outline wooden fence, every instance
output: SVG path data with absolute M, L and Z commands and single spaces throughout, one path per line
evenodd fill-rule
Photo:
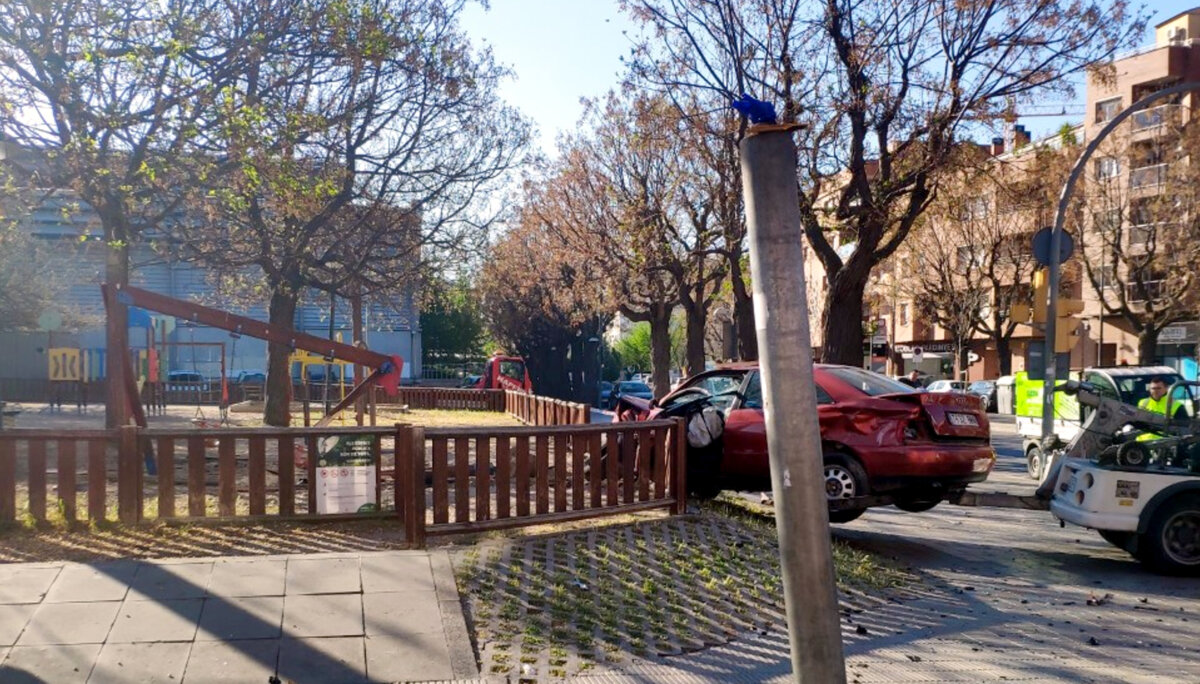
M 529 425 L 540 426 L 573 425 L 590 423 L 591 410 L 589 405 L 565 401 L 517 391 L 508 390 L 504 392 L 504 411 Z
M 464 388 L 447 388 L 406 386 L 400 388 L 397 397 L 389 397 L 381 392 L 377 393 L 379 403 L 407 405 L 413 409 L 473 410 L 500 412 L 504 410 L 504 394 L 502 390 L 488 390 Z
M 425 428 L 401 425 L 390 428 L 270 428 L 81 430 L 66 432 L 21 429 L 0 432 L 0 524 L 28 518 L 36 523 L 58 518 L 66 523 L 116 521 L 132 525 L 146 520 L 322 519 L 370 515 L 396 517 L 402 522 L 411 545 L 422 546 L 426 536 L 580 519 L 659 508 L 682 512 L 686 502 L 684 425 L 682 420 L 606 425 L 574 425 L 504 428 Z M 376 466 L 374 483 L 376 512 L 328 515 L 318 513 L 318 450 L 326 437 L 357 437 L 368 441 Z

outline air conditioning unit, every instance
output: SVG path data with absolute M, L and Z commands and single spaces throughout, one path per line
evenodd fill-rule
M 1187 38 L 1187 31 L 1186 27 L 1180 26 L 1169 28 L 1167 35 L 1167 39 L 1170 44 L 1175 45 L 1180 45 L 1186 42 Z

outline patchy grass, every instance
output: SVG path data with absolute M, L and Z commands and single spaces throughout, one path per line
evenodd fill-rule
M 698 515 L 487 542 L 451 554 L 484 671 L 491 675 L 521 676 L 531 670 L 557 679 L 634 658 L 653 658 L 687 652 L 725 643 L 748 631 L 780 629 L 785 621 L 774 524 L 753 515 L 726 515 L 708 507 Z M 836 543 L 834 555 L 841 589 L 857 594 L 902 585 L 905 576 L 866 553 Z

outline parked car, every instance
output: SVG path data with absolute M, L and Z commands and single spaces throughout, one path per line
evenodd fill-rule
M 265 371 L 259 370 L 241 370 L 234 376 L 233 381 L 238 384 L 264 384 L 266 381 L 266 375 Z
M 972 381 L 967 388 L 967 392 L 980 396 L 986 411 L 993 412 L 997 412 L 997 382 L 990 380 Z
M 622 398 L 634 397 L 649 402 L 653 397 L 653 391 L 646 383 L 638 381 L 624 381 L 616 383 L 610 394 L 609 403 L 609 408 L 615 408 Z
M 209 390 L 208 383 L 202 374 L 196 371 L 177 370 L 175 371 L 169 371 L 167 375 L 166 386 L 167 391 L 177 391 L 204 392 Z
M 849 366 L 818 364 L 813 367 L 823 448 L 827 496 L 831 499 L 852 498 L 870 494 L 889 494 L 902 511 L 919 512 L 933 508 L 949 493 L 965 489 L 968 484 L 986 480 L 996 459 L 989 442 L 989 420 L 975 399 L 961 394 L 920 391 L 877 373 Z M 618 412 L 617 420 L 641 420 L 677 416 L 689 418 L 689 426 L 711 406 L 724 416 L 723 432 L 711 445 L 698 448 L 689 441 L 688 484 L 697 496 L 710 497 L 723 489 L 769 490 L 771 485 L 759 368 L 755 362 L 726 366 L 688 378 L 682 387 L 657 401 L 623 397 Z M 830 511 L 832 522 L 848 522 L 860 516 L 865 509 Z
M 606 407 L 610 406 L 611 400 L 611 396 L 614 386 L 613 382 L 604 381 L 599 382 L 598 398 L 598 402 L 596 405 L 599 407 Z
M 964 381 L 958 381 L 941 379 L 930 382 L 925 388 L 931 392 L 956 392 L 963 393 L 967 392 L 968 383 Z

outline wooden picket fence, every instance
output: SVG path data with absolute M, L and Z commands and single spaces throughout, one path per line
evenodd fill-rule
M 504 411 L 529 425 L 544 426 L 583 424 L 590 423 L 591 407 L 586 404 L 565 401 L 517 391 L 508 390 L 504 392 Z
M 684 425 L 682 420 L 605 425 L 576 424 L 506 428 L 425 428 L 402 425 L 392 427 L 167 429 L 126 427 L 115 430 L 50 431 L 21 429 L 0 432 L 0 524 L 27 519 L 37 524 L 59 519 L 70 526 L 81 522 L 226 521 L 241 519 L 321 519 L 374 516 L 396 517 L 404 524 L 410 545 L 423 546 L 426 536 L 581 519 L 659 508 L 682 513 L 686 502 Z M 375 512 L 327 515 L 317 513 L 318 450 L 325 437 L 369 438 L 375 463 Z

